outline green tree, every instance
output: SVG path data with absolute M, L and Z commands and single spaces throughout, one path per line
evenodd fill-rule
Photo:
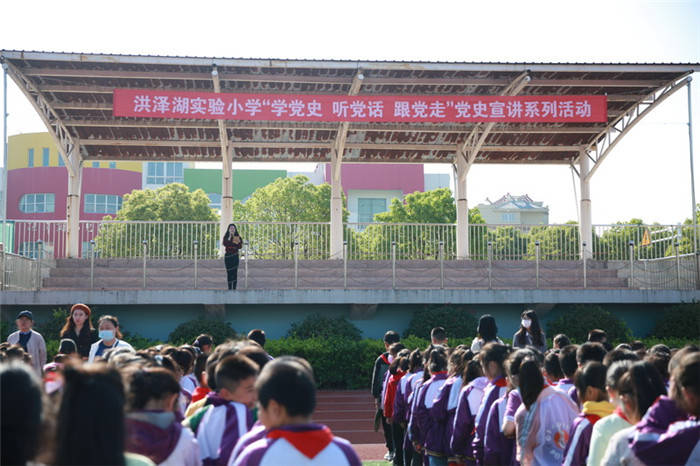
M 329 184 L 313 185 L 306 176 L 297 175 L 290 178 L 279 178 L 273 182 L 256 190 L 246 202 L 235 201 L 233 208 L 234 219 L 239 222 L 238 227 L 241 234 L 249 242 L 251 254 L 259 258 L 289 259 L 293 258 L 293 246 L 296 241 L 299 246 L 299 257 L 305 259 L 320 259 L 327 258 L 330 238 L 330 229 L 328 224 L 330 217 L 331 188 Z M 260 225 L 255 222 L 279 222 L 274 225 Z M 344 207 L 343 214 L 343 221 L 347 221 L 348 211 Z M 315 224 L 299 224 L 299 222 L 311 222 Z M 343 205 L 347 204 L 343 197 Z
M 218 221 L 218 216 L 209 206 L 209 199 L 201 188 L 191 192 L 185 184 L 173 183 L 157 189 L 135 190 L 124 196 L 124 201 L 113 222 L 111 216 L 106 216 L 95 239 L 99 255 L 103 257 L 132 257 L 140 255 L 142 250 L 142 241 L 147 241 L 149 257 L 170 257 L 187 258 L 193 256 L 193 241 L 197 240 L 199 244 L 199 256 L 215 256 L 218 245 L 217 225 L 212 222 Z M 189 221 L 196 222 L 188 225 L 168 223 Z M 149 222 L 151 223 L 125 223 L 134 221 Z
M 445 258 L 454 258 L 456 238 L 455 234 L 456 208 L 455 201 L 449 188 L 440 188 L 430 191 L 407 194 L 403 201 L 397 198 L 393 199 L 387 212 L 375 214 L 374 219 L 378 224 L 370 225 L 359 234 L 348 233 L 350 241 L 354 241 L 355 250 L 361 250 L 365 255 L 377 258 L 390 259 L 391 243 L 396 241 L 397 259 L 415 259 L 438 258 L 440 240 L 444 243 Z M 474 208 L 469 210 L 469 225 L 486 223 L 478 210 Z M 395 226 L 390 224 L 405 223 L 421 225 Z M 445 224 L 445 226 L 427 226 L 422 224 Z

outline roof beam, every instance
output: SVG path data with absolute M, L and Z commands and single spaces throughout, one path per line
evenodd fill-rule
M 339 124 L 334 142 L 332 146 L 333 155 L 332 158 L 338 165 L 342 164 L 342 159 L 344 152 L 350 123 L 346 121 Z M 348 93 L 349 97 L 358 94 L 364 78 L 361 70 L 358 70 L 353 80 Z M 336 179 L 333 180 L 335 185 L 340 185 L 341 169 L 332 170 Z
M 190 80 L 209 81 L 211 77 L 210 73 L 205 72 L 161 71 L 137 71 L 116 69 L 112 70 L 51 68 L 28 68 L 25 72 L 25 76 L 53 77 L 100 78 L 153 80 Z M 365 85 L 387 85 L 410 86 L 422 85 L 431 86 L 500 86 L 507 85 L 512 81 L 507 78 L 481 78 L 477 77 L 457 78 L 424 78 L 366 77 Z M 649 79 L 539 79 L 531 79 L 529 86 L 534 87 L 636 87 L 643 88 L 658 87 L 663 85 L 664 81 Z M 295 83 L 351 85 L 351 80 L 341 76 L 323 76 L 259 74 L 246 74 L 222 72 L 219 78 L 224 81 Z
M 220 147 L 220 142 L 213 140 L 132 140 L 104 139 L 85 139 L 80 141 L 83 146 L 146 147 Z M 335 142 L 291 141 L 230 141 L 237 149 L 244 148 L 310 149 L 317 149 L 332 150 L 335 146 Z M 344 149 L 381 150 L 454 151 L 454 144 L 413 144 L 371 143 L 344 143 Z M 545 145 L 541 146 L 513 145 L 491 145 L 482 147 L 480 151 L 487 152 L 567 152 L 580 150 L 580 146 L 575 145 L 559 146 Z
M 72 135 L 51 104 L 46 98 L 36 87 L 34 83 L 13 64 L 8 61 L 2 64 L 7 70 L 8 73 L 37 112 L 59 149 L 59 154 L 70 173 L 73 177 L 77 176 L 80 164 L 81 152 L 78 138 Z M 77 155 L 78 159 L 74 159 L 71 154 Z
M 689 83 L 691 79 L 686 75 L 669 82 L 661 91 L 657 90 L 651 94 L 643 101 L 638 103 L 625 112 L 618 118 L 614 121 L 602 132 L 585 148 L 586 156 L 590 156 L 591 151 L 595 153 L 594 163 L 585 178 L 586 182 L 591 180 L 592 176 L 612 150 L 627 133 L 642 119 L 669 97 Z
M 464 176 L 467 174 L 479 151 L 484 144 L 489 134 L 496 124 L 495 122 L 489 122 L 481 130 L 481 124 L 476 124 L 470 133 L 462 144 L 458 144 L 457 151 L 458 156 L 466 158 L 466 164 Z M 531 80 L 527 70 L 513 80 L 501 93 L 502 96 L 510 96 L 518 94 Z
M 120 127 L 143 128 L 197 128 L 214 129 L 218 127 L 217 121 L 209 120 L 166 120 L 152 119 L 134 120 L 130 119 L 108 120 L 74 120 L 64 120 L 65 126 L 84 127 Z M 440 133 L 463 133 L 471 128 L 473 124 L 460 125 L 456 124 L 428 124 L 424 125 L 414 124 L 410 126 L 400 124 L 384 123 L 350 123 L 349 132 L 397 132 Z M 605 126 L 539 126 L 533 127 L 525 125 L 511 124 L 504 126 L 500 124 L 492 129 L 491 133 L 518 134 L 599 134 Z M 276 130 L 333 131 L 337 130 L 337 125 L 333 123 L 279 122 L 247 122 L 237 121 L 227 123 L 227 128 L 232 130 L 243 129 Z

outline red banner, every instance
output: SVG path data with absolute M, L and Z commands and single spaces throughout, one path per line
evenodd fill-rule
M 124 89 L 114 89 L 113 116 L 179 119 L 213 119 L 236 120 L 318 122 L 451 122 L 455 123 L 472 122 L 505 122 L 514 123 L 547 122 L 582 123 L 607 121 L 607 101 L 605 96 L 587 95 L 525 96 L 366 96 L 265 94 L 244 94 Z

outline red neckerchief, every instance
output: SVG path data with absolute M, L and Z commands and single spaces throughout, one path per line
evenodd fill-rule
M 448 372 L 446 371 L 440 371 L 433 373 L 431 376 L 431 378 L 437 375 L 447 375 Z
M 329 428 L 325 426 L 321 429 L 308 430 L 300 432 L 295 432 L 290 430 L 278 429 L 271 430 L 265 437 L 275 439 L 284 438 L 306 457 L 312 459 L 332 442 L 333 436 Z
M 590 425 L 595 425 L 595 424 L 601 417 L 597 415 L 593 414 L 587 414 L 583 416 L 592 424 Z
M 498 387 L 506 387 L 507 385 L 507 381 L 504 377 L 500 377 L 502 378 L 497 379 L 492 383 Z
M 381 354 L 380 357 L 383 361 L 385 364 L 390 365 L 390 363 L 386 354 Z
M 630 424 L 635 424 L 630 421 L 621 409 L 622 408 L 617 407 L 614 411 L 614 413 Z

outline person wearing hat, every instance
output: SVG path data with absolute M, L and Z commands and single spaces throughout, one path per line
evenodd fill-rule
M 41 334 L 32 329 L 33 323 L 33 315 L 31 311 L 27 310 L 23 310 L 16 316 L 16 323 L 18 330 L 8 336 L 7 342 L 11 344 L 18 344 L 22 346 L 27 353 L 31 355 L 32 359 L 32 365 L 38 374 L 42 375 L 42 367 L 46 364 L 47 358 L 46 345 L 44 339 Z
M 91 309 L 86 305 L 82 303 L 77 303 L 71 307 L 69 316 L 67 317 L 66 322 L 60 333 L 61 339 L 70 339 L 74 341 L 77 346 L 77 350 L 81 358 L 88 359 L 91 346 L 99 340 L 98 333 L 91 321 Z

